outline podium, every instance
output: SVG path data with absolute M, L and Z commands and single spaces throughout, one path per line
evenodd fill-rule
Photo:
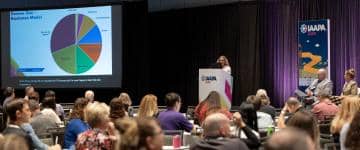
M 221 104 L 222 106 L 227 108 L 229 109 L 231 108 L 232 96 L 233 78 L 230 74 L 226 72 L 221 69 L 199 69 L 199 103 L 204 100 L 205 100 L 208 95 L 211 91 L 216 91 L 220 94 Z

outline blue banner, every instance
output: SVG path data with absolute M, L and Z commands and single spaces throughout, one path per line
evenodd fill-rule
M 330 28 L 329 19 L 324 19 L 320 20 L 300 21 L 298 25 L 298 40 L 299 48 L 298 46 L 299 54 L 299 78 L 298 82 L 299 87 L 303 92 L 311 83 L 311 82 L 317 78 L 317 73 L 318 69 L 323 68 L 327 69 L 328 72 L 330 72 Z

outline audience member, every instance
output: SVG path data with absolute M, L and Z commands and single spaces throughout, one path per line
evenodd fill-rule
M 325 92 L 321 90 L 319 90 L 317 97 L 319 101 L 320 102 L 314 105 L 312 110 L 311 111 L 316 117 L 319 121 L 323 121 L 328 119 L 332 119 L 334 117 L 338 110 L 338 107 L 329 100 L 329 97 L 328 92 Z
M 55 110 L 56 114 L 60 117 L 61 120 L 64 120 L 65 116 L 65 113 L 63 107 L 59 104 L 56 103 L 56 93 L 54 91 L 50 90 L 49 90 L 45 92 L 45 98 L 50 98 L 54 99 L 55 103 L 55 107 L 56 105 Z
M 258 131 L 258 124 L 256 111 L 253 104 L 251 102 L 255 97 L 255 95 L 251 95 L 247 97 L 246 101 L 242 102 L 242 104 L 240 106 L 240 113 L 244 121 L 247 125 L 248 126 L 256 131 Z
M 275 119 L 276 113 L 276 111 L 274 107 L 270 105 L 270 102 L 269 97 L 260 97 L 261 102 L 261 106 L 259 110 L 261 112 L 267 113 L 268 114 L 274 119 Z
M 132 102 L 130 96 L 126 93 L 122 92 L 124 93 L 120 93 L 120 96 L 118 97 L 122 102 L 124 105 L 125 109 L 128 114 L 129 117 L 133 117 L 134 113 L 133 110 L 132 106 L 131 108 Z
M 254 106 L 254 108 L 256 111 L 257 117 L 258 129 L 261 130 L 265 131 L 268 127 L 273 127 L 274 125 L 274 121 L 271 116 L 272 115 L 266 114 L 268 113 L 261 112 L 259 111 L 261 106 L 261 98 L 259 97 L 251 97 L 250 101 L 251 101 Z
M 309 112 L 303 111 L 299 111 L 294 114 L 288 122 L 287 126 L 297 128 L 306 132 L 311 138 L 313 142 L 317 149 L 320 149 L 320 136 L 319 129 L 316 117 L 312 114 Z
M 208 116 L 207 116 L 202 125 L 204 131 L 203 134 L 203 139 L 199 141 L 192 145 L 190 149 L 193 150 L 217 149 L 226 150 L 232 150 L 239 149 L 244 150 L 248 149 L 248 147 L 242 139 L 238 138 L 230 138 L 231 134 L 230 133 L 230 120 L 224 114 L 220 113 L 215 113 Z M 238 112 L 234 117 L 235 123 L 242 128 L 246 128 L 246 124 L 242 121 L 241 116 Z M 250 136 L 247 138 L 257 140 L 257 144 L 254 145 L 260 144 L 256 136 L 252 134 L 251 129 L 248 133 L 254 136 Z
M 163 145 L 164 145 L 164 134 L 160 126 L 156 120 L 152 117 L 142 117 L 136 119 L 138 126 L 139 141 L 138 145 L 138 149 L 141 150 L 161 150 Z
M 56 113 L 56 103 L 54 98 L 50 97 L 45 97 L 44 100 L 43 100 L 41 105 L 42 109 L 41 113 L 51 118 L 59 125 L 62 123 L 61 119 L 59 117 Z
M 39 104 L 40 102 L 40 97 L 38 92 L 36 91 L 30 93 L 28 98 L 29 98 L 30 101 L 31 99 L 34 100 L 36 100 Z
M 5 97 L 4 101 L 3 102 L 3 108 L 5 108 L 5 105 L 12 100 L 15 99 L 15 89 L 11 87 L 7 87 L 4 89 L 4 93 L 3 93 Z
M 354 96 L 358 95 L 358 86 L 356 81 L 355 80 L 355 70 L 353 69 L 348 69 L 350 70 L 346 70 L 344 75 L 345 81 L 341 95 L 344 96 L 352 96 L 350 95 Z
M 115 149 L 118 150 L 138 150 L 139 145 L 139 139 L 140 139 L 139 135 L 139 131 L 137 123 L 134 119 L 130 118 L 126 118 L 122 119 L 117 119 L 114 124 L 119 133 L 119 137 Z
M 216 109 L 220 107 L 222 109 L 226 109 L 221 104 L 220 98 L 220 94 L 219 93 L 215 91 L 211 91 L 205 100 L 204 100 L 197 105 L 195 109 L 195 118 L 197 118 L 200 124 L 201 124 L 206 117 L 208 110 L 214 109 L 214 108 Z M 227 113 L 224 114 L 229 117 L 230 120 L 231 118 L 231 113 L 227 111 L 222 111 Z
M 74 104 L 74 108 L 73 108 L 71 113 L 70 114 L 70 120 L 66 127 L 64 135 L 64 149 L 69 149 L 73 146 L 75 145 L 77 138 L 78 135 L 90 129 L 89 125 L 85 122 L 84 115 L 84 110 L 89 102 L 88 99 L 84 98 L 77 98 Z
M 353 119 L 353 118 L 358 111 L 360 111 L 360 101 L 359 97 L 351 96 L 345 96 L 342 101 L 341 106 L 339 110 L 332 121 L 331 124 L 330 130 L 333 135 L 335 142 L 339 142 L 339 135 L 342 128 L 345 123 L 348 123 L 352 121 Z
M 95 149 L 109 150 L 113 149 L 113 144 L 114 140 L 116 140 L 114 133 L 114 128 L 112 122 L 111 122 L 109 117 L 110 113 L 110 109 L 105 103 L 93 102 L 95 103 L 90 103 L 86 106 L 84 114 L 85 120 L 89 125 L 92 128 L 80 134 L 77 138 L 76 145 L 76 150 Z
M 40 106 L 38 102 L 36 100 L 30 99 L 29 101 L 29 105 L 32 116 L 31 121 L 30 123 L 32 127 L 37 135 L 42 135 L 48 132 L 46 131 L 51 128 L 55 128 L 59 126 L 57 125 L 56 120 L 47 115 L 44 115 L 40 110 Z
M 303 111 L 304 108 L 302 106 L 299 100 L 295 97 L 289 97 L 279 116 L 277 125 L 279 129 L 284 128 L 285 128 L 288 120 L 292 119 L 291 118 L 296 112 Z M 287 120 L 286 118 L 285 120 L 285 116 L 288 111 L 288 114 L 289 112 Z
M 125 110 L 125 106 L 119 98 L 116 97 L 114 98 L 110 101 L 110 119 L 114 122 L 115 120 L 120 118 L 120 119 L 128 116 L 127 112 Z
M 315 146 L 311 139 L 309 135 L 302 131 L 298 129 L 290 128 L 286 128 L 274 133 L 266 143 L 264 147 L 265 150 L 316 150 Z
M 340 142 L 341 150 L 356 150 L 360 148 L 360 142 L 359 144 L 360 138 L 360 112 L 357 112 L 354 117 L 350 124 L 349 122 L 348 122 L 344 124 L 341 130 L 340 135 Z
M 89 100 L 90 103 L 93 103 L 94 101 L 95 94 L 94 93 L 92 90 L 87 90 L 84 95 L 85 98 Z
M 31 94 L 31 93 L 35 92 L 35 91 L 34 87 L 30 85 L 31 86 L 27 86 L 25 89 L 25 95 L 24 99 L 27 100 L 29 100 L 29 98 Z
M 158 113 L 157 97 L 155 95 L 151 94 L 148 94 L 144 96 L 141 101 L 138 112 L 137 117 L 157 117 Z
M 181 100 L 180 96 L 176 93 L 171 92 L 171 93 L 166 94 L 164 101 L 165 101 L 167 108 L 167 110 L 159 114 L 158 118 L 157 118 L 163 130 L 184 130 L 188 132 L 190 132 L 193 128 L 193 124 L 188 121 L 183 114 L 179 113 L 181 106 Z

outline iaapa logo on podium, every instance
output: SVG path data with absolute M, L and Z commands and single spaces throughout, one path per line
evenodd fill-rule
M 213 81 L 217 81 L 217 80 L 216 76 L 208 76 L 202 75 L 201 77 L 201 81 L 202 81 L 206 83 L 211 83 Z
M 300 27 L 301 33 L 305 34 L 305 33 L 309 32 L 313 32 L 326 31 L 326 24 L 320 24 L 310 25 L 302 24 Z

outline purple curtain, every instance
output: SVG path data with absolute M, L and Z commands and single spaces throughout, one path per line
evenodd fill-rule
M 259 9 L 260 19 L 260 34 L 261 39 L 260 50 L 262 55 L 263 67 L 264 72 L 262 76 L 265 82 L 264 87 L 268 92 L 272 100 L 273 105 L 281 107 L 289 96 L 293 95 L 298 85 L 298 67 L 297 24 L 299 20 L 326 19 L 330 19 L 330 26 L 331 30 L 330 37 L 331 44 L 330 45 L 331 52 L 330 59 L 331 65 L 330 69 L 331 73 L 331 79 L 334 83 L 334 91 L 335 95 L 339 95 L 342 89 L 344 82 L 343 75 L 345 70 L 351 68 L 360 71 L 360 57 L 360 1 L 356 0 L 348 0 L 344 1 L 334 0 L 264 0 L 260 5 Z

